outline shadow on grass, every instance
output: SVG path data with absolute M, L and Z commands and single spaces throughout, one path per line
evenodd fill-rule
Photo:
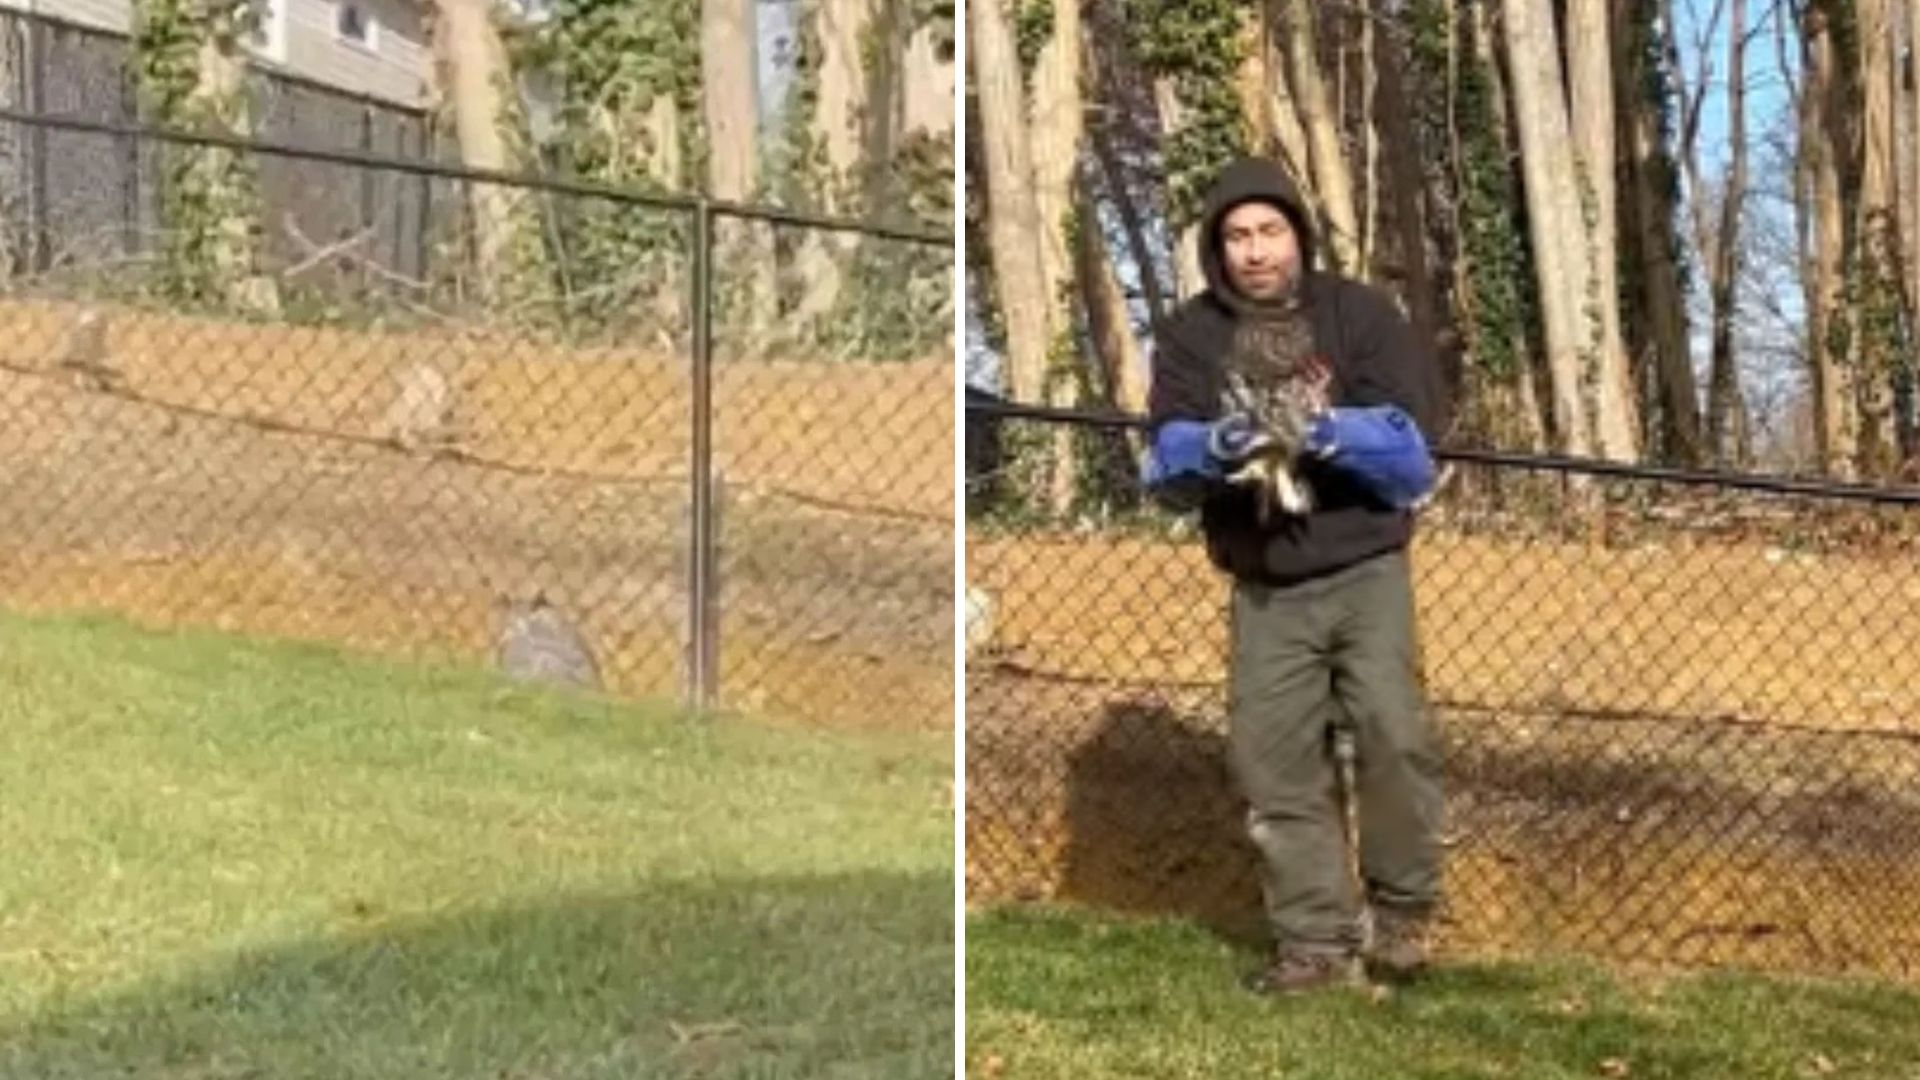
M 814 878 L 777 878 L 659 884 L 630 895 L 570 897 L 535 906 L 384 920 L 378 911 L 357 911 L 338 935 L 244 949 L 199 972 L 102 998 L 53 1007 L 27 1026 L 0 1031 L 0 1077 L 46 1080 L 107 1075 L 174 1078 L 418 1078 L 877 1077 L 950 1075 L 952 1066 L 953 884 L 945 875 L 870 872 Z

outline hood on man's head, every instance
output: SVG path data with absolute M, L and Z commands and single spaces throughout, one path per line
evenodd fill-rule
M 1276 206 L 1287 216 L 1299 240 L 1302 274 L 1313 269 L 1315 238 L 1311 221 L 1297 187 L 1278 162 L 1268 158 L 1248 157 L 1235 161 L 1222 170 L 1205 198 L 1198 237 L 1200 266 L 1207 282 L 1216 295 L 1231 303 L 1241 298 L 1229 285 L 1219 240 L 1219 228 L 1224 217 L 1234 208 L 1249 201 L 1263 201 Z

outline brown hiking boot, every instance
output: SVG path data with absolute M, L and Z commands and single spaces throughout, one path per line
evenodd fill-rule
M 1365 966 L 1372 977 L 1382 981 L 1402 982 L 1415 978 L 1427 969 L 1430 962 L 1428 940 L 1428 919 L 1376 909 L 1374 913 L 1372 939 L 1364 955 Z
M 1282 947 L 1276 951 L 1268 966 L 1247 979 L 1247 988 L 1256 993 L 1274 995 L 1292 995 L 1330 987 L 1356 986 L 1364 981 L 1357 959 L 1350 953 L 1340 951 L 1292 949 Z

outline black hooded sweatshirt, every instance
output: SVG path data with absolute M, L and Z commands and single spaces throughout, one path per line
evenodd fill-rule
M 1273 204 L 1287 215 L 1300 241 L 1302 283 L 1317 352 L 1330 363 L 1334 406 L 1397 405 L 1411 415 L 1430 441 L 1439 427 L 1442 394 L 1438 363 L 1385 293 L 1362 283 L 1313 269 L 1314 235 L 1297 190 L 1276 162 L 1245 158 L 1224 169 L 1207 198 L 1199 231 L 1200 261 L 1209 288 L 1179 307 L 1157 328 L 1148 412 L 1153 430 L 1172 419 L 1215 420 L 1225 411 L 1222 363 L 1245 302 L 1228 283 L 1218 242 L 1220 220 L 1234 207 L 1255 199 Z M 1388 507 L 1331 465 L 1309 459 L 1302 468 L 1315 494 L 1316 509 L 1304 517 L 1276 514 L 1263 526 L 1258 519 L 1255 492 L 1240 487 L 1224 488 L 1202 503 L 1201 521 L 1212 563 L 1237 579 L 1279 586 L 1305 581 L 1406 546 L 1411 536 L 1411 514 Z

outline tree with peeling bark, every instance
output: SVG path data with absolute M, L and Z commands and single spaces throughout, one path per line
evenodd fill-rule
M 450 115 L 461 164 L 468 169 L 513 173 L 524 170 L 507 133 L 516 116 L 506 91 L 513 83 L 507 47 L 494 21 L 490 0 L 434 0 L 430 25 L 440 112 Z M 483 306 L 502 304 L 522 274 L 526 249 L 540 242 L 531 199 L 525 190 L 498 184 L 476 183 L 467 186 L 471 255 L 473 300 Z
M 1666 459 L 1682 465 L 1698 465 L 1703 458 L 1698 392 L 1693 375 L 1687 313 L 1676 234 L 1678 177 L 1662 120 L 1669 113 L 1671 74 L 1656 25 L 1657 8 L 1636 0 L 1615 0 L 1615 20 L 1619 28 L 1616 70 L 1622 147 L 1622 167 L 1631 193 L 1621 208 L 1630 225 L 1621 230 L 1623 265 L 1633 268 L 1636 284 L 1629 309 L 1642 375 L 1635 383 L 1643 388 L 1643 412 L 1657 418 L 1658 428 L 1646 428 L 1648 440 L 1656 439 Z
M 1033 402 L 1043 401 L 1053 321 L 1041 255 L 1039 210 L 1031 182 L 1033 168 L 1020 66 L 1004 0 L 979 0 L 966 6 L 970 35 L 969 55 L 978 103 L 977 126 L 983 151 L 992 274 L 1006 341 L 1006 389 L 1014 399 Z
M 1597 321 L 1588 317 L 1586 302 L 1591 290 L 1590 259 L 1579 214 L 1580 204 L 1558 40 L 1550 0 L 1504 0 L 1505 43 L 1515 87 L 1512 97 L 1521 155 L 1552 395 L 1552 414 L 1560 449 L 1584 457 L 1597 449 L 1589 394 L 1597 353 Z
M 1390 235 L 1384 228 L 1375 249 L 1391 249 L 1390 256 L 1378 260 L 1383 277 L 1399 283 L 1411 322 L 1424 337 L 1435 338 L 1440 327 L 1432 269 L 1429 258 L 1429 229 L 1422 189 L 1428 178 L 1408 92 L 1410 58 L 1406 33 L 1381 33 L 1367 74 L 1377 85 L 1369 115 L 1377 117 L 1379 166 L 1368 172 L 1368 188 L 1377 192 L 1370 198 L 1392 222 Z
M 755 76 L 758 32 L 754 0 L 702 0 L 700 37 L 702 94 L 708 157 L 707 194 L 719 200 L 743 203 L 756 201 L 759 195 L 758 100 Z M 716 221 L 715 277 L 736 326 L 735 337 L 756 343 L 765 341 L 774 323 L 776 298 L 771 272 L 775 264 L 772 230 L 763 223 L 732 219 Z
M 30 226 L 32 214 L 27 204 L 28 168 L 26 142 L 21 124 L 0 124 L 0 282 L 25 271 L 27 248 L 24 233 Z M 0 43 L 0 106 L 12 109 L 22 109 L 28 103 L 18 100 L 20 88 L 25 85 L 19 70 L 19 53 L 5 43 Z
M 1079 363 L 1071 304 L 1074 261 L 1073 231 L 1092 223 L 1076 222 L 1074 189 L 1084 129 L 1081 71 L 1082 32 L 1079 0 L 1053 0 L 1049 30 L 1030 74 L 1030 119 L 1033 142 L 1033 187 L 1039 219 L 1044 298 L 1051 311 L 1046 403 L 1058 406 L 1079 405 L 1087 375 Z M 1079 480 L 1072 432 L 1063 428 L 1055 433 L 1051 465 L 1050 501 L 1057 510 L 1071 505 Z
M 1119 72 L 1126 47 L 1116 26 L 1094 22 L 1087 31 L 1087 61 L 1091 83 L 1099 87 L 1100 104 L 1089 110 L 1088 144 L 1102 192 L 1096 200 L 1112 208 L 1125 257 L 1138 279 L 1147 323 L 1156 323 L 1170 311 L 1170 299 L 1163 284 L 1159 266 L 1168 261 L 1164 250 L 1149 239 L 1149 217 L 1159 215 L 1158 205 L 1137 188 L 1143 173 L 1150 175 L 1155 164 L 1149 149 L 1155 136 L 1136 118 L 1148 111 L 1142 104 L 1151 102 L 1150 92 L 1144 99 Z
M 1072 311 L 1076 262 L 1074 189 L 1084 128 L 1081 86 L 1081 21 L 1077 3 L 1053 3 L 1030 66 L 1022 62 L 1005 6 L 989 0 L 968 6 L 974 64 L 987 157 L 994 250 L 994 275 L 1010 346 L 1009 385 L 1016 396 L 1060 406 L 1078 403 L 1086 375 L 1076 362 L 1077 340 Z M 1046 499 L 1058 511 L 1072 503 L 1077 482 L 1071 432 L 1061 429 L 1046 454 Z
M 1309 0 L 1284 0 L 1285 13 L 1281 23 L 1286 76 L 1300 127 L 1304 131 L 1313 179 L 1311 190 L 1324 218 L 1327 251 L 1332 268 L 1363 280 L 1370 275 L 1360 256 L 1361 231 L 1355 206 L 1355 187 L 1343 144 L 1339 116 L 1320 66 L 1314 6 Z
M 863 124 L 870 108 L 863 47 L 874 22 L 878 0 L 819 0 L 813 11 L 813 36 L 819 47 L 813 112 L 807 134 L 809 152 L 817 145 L 818 154 L 806 153 L 808 164 L 817 164 L 819 175 L 808 178 L 818 185 L 817 202 L 822 209 L 839 215 L 858 209 L 864 201 L 859 193 L 863 158 Z M 798 264 L 804 291 L 793 316 L 808 326 L 832 317 L 841 297 L 846 259 L 854 240 L 837 234 L 816 233 L 807 237 Z
M 1903 173 L 1903 212 L 1907 245 L 1906 266 L 1907 307 L 1912 325 L 1920 325 L 1920 0 L 1904 0 L 1907 19 L 1904 54 L 1896 58 L 1900 96 L 1904 104 L 1904 124 L 1908 151 L 1907 166 Z M 1920 446 L 1905 447 L 1909 459 L 1920 452 Z
M 1081 77 L 1081 24 L 1079 3 L 1062 0 L 1050 4 L 1051 22 L 1029 76 L 1029 120 L 1032 143 L 1033 189 L 1039 216 L 1041 250 L 1047 301 L 1056 311 L 1065 306 L 1071 279 L 1074 182 L 1084 129 Z M 1065 330 L 1065 323 L 1056 326 L 1056 335 Z
M 1897 468 L 1900 440 L 1895 399 L 1907 348 L 1907 313 L 1903 309 L 1899 263 L 1901 247 L 1895 212 L 1895 163 L 1897 156 L 1892 0 L 1855 0 L 1853 9 L 1858 54 L 1856 70 L 1862 104 L 1860 119 L 1861 186 L 1856 208 L 1857 261 L 1851 276 L 1854 292 L 1856 353 L 1860 384 L 1860 469 L 1867 476 L 1888 476 Z
M 1845 268 L 1848 261 L 1845 176 L 1849 148 L 1847 79 L 1828 4 L 1817 0 L 1809 4 L 1802 18 L 1802 66 L 1805 73 L 1799 103 L 1799 149 L 1804 175 L 1800 183 L 1802 196 L 1811 206 L 1807 265 L 1804 271 L 1817 450 L 1828 474 L 1848 479 L 1857 476 L 1859 425 L 1856 372 L 1849 344 L 1852 322 L 1844 300 Z
M 1122 125 L 1112 108 L 1087 110 L 1086 145 L 1078 182 L 1078 242 L 1076 272 L 1090 347 L 1104 376 L 1104 396 L 1108 404 L 1137 414 L 1146 406 L 1147 370 L 1133 314 L 1118 275 L 1114 236 L 1121 238 L 1140 281 L 1147 324 L 1156 322 L 1168 312 L 1146 236 L 1143 217 L 1115 145 L 1124 137 L 1115 134 Z M 1123 46 L 1111 39 L 1111 29 L 1091 20 L 1083 25 L 1083 61 L 1087 86 L 1099 88 L 1099 96 L 1110 103 L 1121 98 L 1116 68 Z M 1115 222 L 1111 229 L 1101 213 L 1108 207 Z
M 1639 423 L 1622 331 L 1619 307 L 1615 122 L 1608 0 L 1569 0 L 1567 7 L 1567 66 L 1581 214 L 1589 264 L 1588 291 L 1582 306 L 1597 323 L 1593 373 L 1597 439 L 1602 455 L 1614 460 L 1630 461 L 1639 459 Z
M 1142 413 L 1146 409 L 1148 381 L 1139 341 L 1114 266 L 1104 227 L 1099 222 L 1099 196 L 1090 180 L 1082 178 L 1080 212 L 1083 226 L 1076 231 L 1079 237 L 1077 275 L 1091 346 L 1100 363 L 1105 403 L 1131 413 Z

